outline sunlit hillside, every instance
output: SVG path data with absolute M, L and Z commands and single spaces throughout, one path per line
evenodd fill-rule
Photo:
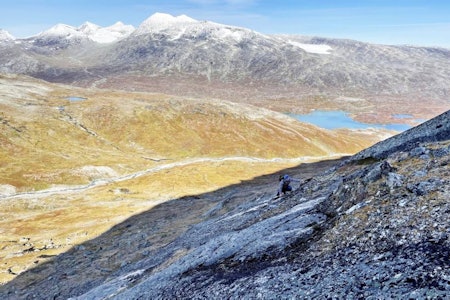
M 199 194 L 309 161 L 320 160 L 350 154 L 369 146 L 384 136 L 382 132 L 369 133 L 350 131 L 332 132 L 298 122 L 284 115 L 260 108 L 211 99 L 192 99 L 158 94 L 130 93 L 107 90 L 87 90 L 55 85 L 25 77 L 2 75 L 0 81 L 0 259 L 7 262 L 0 267 L 0 282 L 6 282 L 21 272 L 52 256 L 97 235 L 130 216 L 148 209 L 159 203 L 182 196 Z
M 353 153 L 381 139 L 379 135 L 338 133 L 322 130 L 270 111 L 223 101 L 186 99 L 158 94 L 129 93 L 100 90 L 85 90 L 53 85 L 30 79 L 3 76 L 1 80 L 0 125 L 1 150 L 0 183 L 14 186 L 19 192 L 47 188 L 55 184 L 78 184 L 87 183 L 95 177 L 112 177 L 154 167 L 160 164 L 195 157 L 249 157 L 269 159 L 274 158 L 326 157 L 332 155 Z

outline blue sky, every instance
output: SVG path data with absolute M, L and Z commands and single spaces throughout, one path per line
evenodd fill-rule
M 59 23 L 78 26 L 87 21 L 103 26 L 108 26 L 118 21 L 137 26 L 156 11 L 176 15 L 185 14 L 193 18 L 249 28 L 262 33 L 272 34 L 277 33 L 296 34 L 353 39 L 372 43 L 391 44 L 406 44 L 424 46 L 438 46 L 450 48 L 450 1 L 443 0 L 285 0 L 270 1 L 266 0 L 175 0 L 158 1 L 129 0 L 10 0 L 0 4 L 0 28 L 6 30 L 16 37 L 25 37 L 34 35 Z

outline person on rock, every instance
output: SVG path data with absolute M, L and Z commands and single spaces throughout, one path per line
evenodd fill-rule
M 289 191 L 293 191 L 292 190 L 291 182 L 300 182 L 300 180 L 292 178 L 288 175 L 287 174 L 285 175 L 280 175 L 279 180 L 279 186 L 278 188 L 276 197 L 278 197 L 284 194 Z

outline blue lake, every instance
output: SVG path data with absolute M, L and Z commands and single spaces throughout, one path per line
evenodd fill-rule
M 404 131 L 412 127 L 405 124 L 369 124 L 363 123 L 356 121 L 349 117 L 347 113 L 343 111 L 323 111 L 317 110 L 312 113 L 304 115 L 292 114 L 287 114 L 290 116 L 302 122 L 310 123 L 322 128 L 329 129 L 342 129 L 340 128 L 355 129 L 380 128 L 391 130 L 400 131 Z
M 87 98 L 82 97 L 71 96 L 64 98 L 72 102 L 81 101 L 87 100 Z

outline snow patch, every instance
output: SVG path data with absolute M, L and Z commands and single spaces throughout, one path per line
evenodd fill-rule
M 290 40 L 288 42 L 292 45 L 300 48 L 307 52 L 311 53 L 320 54 L 330 54 L 333 49 L 331 46 L 324 44 L 309 44 L 301 43 Z

